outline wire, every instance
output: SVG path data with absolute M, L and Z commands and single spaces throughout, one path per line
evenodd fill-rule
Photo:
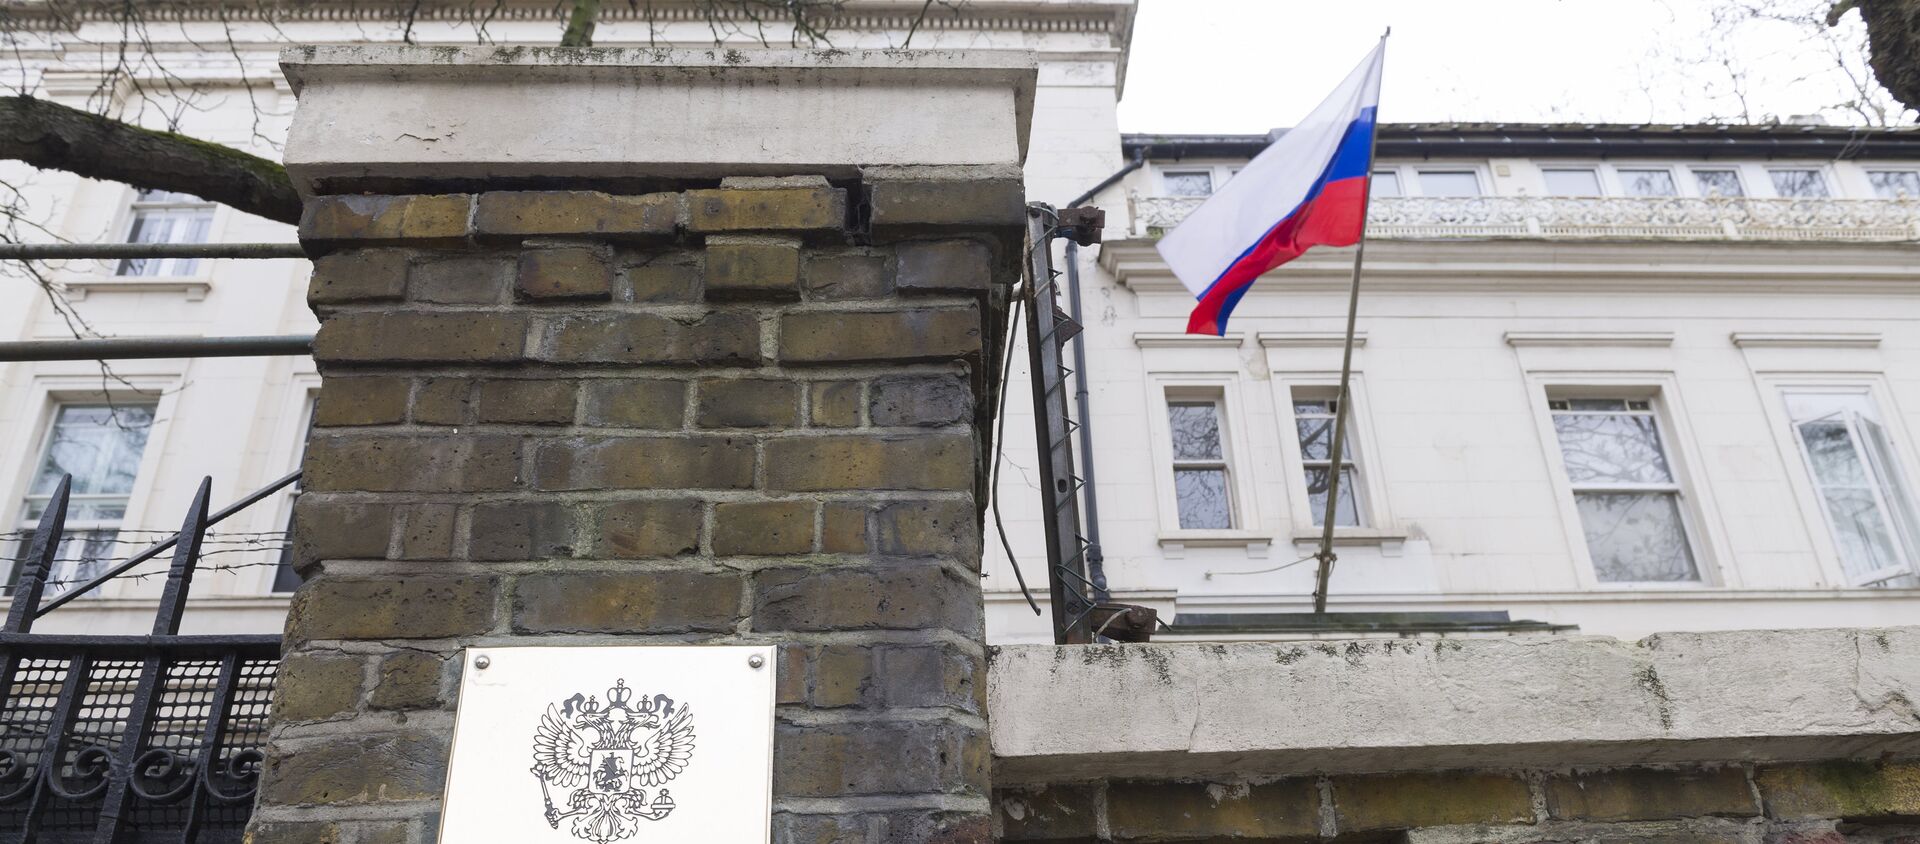
M 1256 575 L 1280 571 L 1310 560 L 1317 559 L 1318 554 L 1302 557 L 1296 560 L 1273 567 L 1259 570 L 1245 571 L 1224 571 L 1218 572 L 1210 570 L 1204 572 L 1203 577 L 1210 580 L 1217 575 L 1224 576 Z
M 1043 614 L 1027 584 L 1004 527 L 1004 520 L 1000 513 L 999 468 L 1003 461 L 1006 396 L 1009 386 L 1014 343 L 1018 335 L 1017 329 L 1025 309 L 1025 299 L 1016 298 L 1009 325 L 1008 339 L 1003 356 L 1003 367 L 1000 380 L 995 441 L 995 456 L 989 472 L 989 496 L 997 533 L 1010 563 L 1021 592 L 1036 616 Z

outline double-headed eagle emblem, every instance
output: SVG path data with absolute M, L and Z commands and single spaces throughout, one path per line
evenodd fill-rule
M 688 765 L 695 741 L 689 708 L 662 694 L 637 700 L 621 678 L 609 692 L 606 705 L 577 693 L 561 703 L 550 704 L 538 725 L 534 741 L 532 774 L 540 780 L 549 824 L 554 828 L 570 818 L 573 836 L 600 844 L 631 837 L 638 831 L 640 819 L 663 820 L 676 806 L 664 787 L 649 795 L 646 788 L 662 786 L 680 774 Z M 555 806 L 554 790 L 560 790 L 565 811 Z

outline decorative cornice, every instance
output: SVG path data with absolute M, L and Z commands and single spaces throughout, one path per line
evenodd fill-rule
M 1229 332 L 1221 336 L 1199 335 L 1171 332 L 1136 332 L 1133 336 L 1136 346 L 1142 348 L 1237 348 L 1243 344 L 1246 335 L 1241 332 Z
M 1256 333 L 1257 342 L 1264 348 L 1343 348 L 1345 344 L 1345 334 L 1341 332 L 1283 331 L 1263 332 Z M 1366 331 L 1355 331 L 1353 344 L 1355 348 L 1363 348 L 1367 341 Z
M 1729 338 L 1735 346 L 1743 348 L 1879 348 L 1883 336 L 1878 332 L 1733 332 Z
M 1505 333 L 1505 343 L 1515 347 L 1671 347 L 1675 334 L 1669 331 L 1625 332 L 1537 331 L 1529 332 L 1511 331 Z

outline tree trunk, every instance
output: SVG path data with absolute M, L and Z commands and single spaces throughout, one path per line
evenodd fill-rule
M 1870 63 L 1878 80 L 1894 98 L 1910 108 L 1920 109 L 1920 0 L 1858 0 L 1850 5 L 1859 9 L 1867 26 L 1869 37 Z M 1838 4 L 1835 16 L 1846 9 L 1848 4 Z
M 151 130 L 31 97 L 0 96 L 0 158 L 15 159 L 40 168 L 66 171 L 90 178 L 123 182 L 139 188 L 187 193 L 275 221 L 297 225 L 303 205 L 281 164 L 228 147 L 174 133 Z
M 590 47 L 593 43 L 593 35 L 601 0 L 574 0 L 568 22 L 559 46 L 564 47 Z

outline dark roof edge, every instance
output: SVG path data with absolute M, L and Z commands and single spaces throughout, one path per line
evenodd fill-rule
M 1920 127 L 1883 128 L 1788 125 L 1501 124 L 1410 124 L 1381 124 L 1377 155 L 1383 158 L 1524 157 L 1551 158 L 1717 158 L 1812 159 L 1891 158 L 1920 159 Z M 1284 131 L 1256 135 L 1158 134 L 1123 133 L 1122 147 L 1129 157 L 1140 150 L 1153 159 L 1221 157 L 1242 158 L 1254 156 Z

